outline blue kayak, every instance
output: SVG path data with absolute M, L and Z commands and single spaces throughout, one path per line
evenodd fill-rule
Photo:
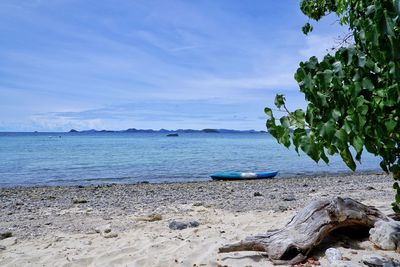
M 278 173 L 277 171 L 275 172 L 217 172 L 212 174 L 211 177 L 214 180 L 243 180 L 262 179 L 266 179 L 275 177 Z

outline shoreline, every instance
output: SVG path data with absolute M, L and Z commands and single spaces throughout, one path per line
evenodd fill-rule
M 72 180 L 68 183 L 47 182 L 43 183 L 17 184 L 0 184 L 0 189 L 18 189 L 41 188 L 64 187 L 82 187 L 99 186 L 122 185 L 154 184 L 180 184 L 193 183 L 216 182 L 209 177 L 207 178 L 189 178 L 186 182 L 185 180 L 157 181 L 151 181 L 156 179 L 145 179 L 140 181 L 134 182 L 109 182 L 87 183 L 90 181 L 97 181 L 113 180 L 117 181 L 131 179 L 129 178 L 123 177 L 121 178 L 93 178 L 78 180 Z M 387 175 L 380 169 L 372 169 L 370 170 L 362 170 L 354 172 L 348 170 L 329 172 L 316 172 L 309 174 L 302 173 L 294 174 L 284 174 L 282 177 L 280 172 L 278 172 L 278 176 L 268 179 L 273 179 L 277 180 L 284 179 L 301 179 L 299 178 L 308 179 L 326 177 L 342 177 L 351 176 L 374 175 Z M 248 179 L 247 181 L 253 181 L 258 179 Z M 79 181 L 83 181 L 80 184 Z
M 216 266 L 221 263 L 231 266 L 270 266 L 267 259 L 254 260 L 255 254 L 239 259 L 233 255 L 217 255 L 218 246 L 240 240 L 247 236 L 265 232 L 270 229 L 282 227 L 294 213 L 313 200 L 334 197 L 350 197 L 367 205 L 373 205 L 386 214 L 391 213 L 390 204 L 394 196 L 391 177 L 384 174 L 358 174 L 349 175 L 298 177 L 277 179 L 238 181 L 174 183 L 122 184 L 82 186 L 60 186 L 0 188 L 0 233 L 10 231 L 13 236 L 0 241 L 0 246 L 4 246 L 6 250 L 0 250 L 0 265 L 11 266 L 53 266 L 80 266 L 84 265 L 101 266 L 119 265 L 138 266 L 192 266 L 203 262 L 208 266 Z M 183 221 L 196 220 L 200 227 L 181 230 L 171 230 L 168 226 L 172 220 Z M 96 232 L 96 228 L 108 225 L 113 236 L 109 239 Z M 144 257 L 142 248 L 146 248 L 148 257 Z M 142 219 L 156 216 L 154 221 Z M 43 257 L 51 252 L 55 255 Z M 110 248 L 114 252 L 109 255 Z

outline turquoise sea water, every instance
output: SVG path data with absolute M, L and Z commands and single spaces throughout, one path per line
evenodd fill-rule
M 232 133 L 228 134 L 216 133 L 183 133 L 178 137 L 167 137 L 162 133 L 0 133 L 0 187 L 20 185 L 65 185 L 111 183 L 164 182 L 210 180 L 209 175 L 216 171 L 270 171 L 279 170 L 279 177 L 328 173 L 344 172 L 348 170 L 338 157 L 331 158 L 331 162 L 328 166 L 323 163 L 317 164 L 304 155 L 298 156 L 294 150 L 289 150 L 278 144 L 270 135 L 263 133 Z M 379 159 L 370 155 L 364 155 L 362 165 L 358 166 L 360 171 L 379 171 Z

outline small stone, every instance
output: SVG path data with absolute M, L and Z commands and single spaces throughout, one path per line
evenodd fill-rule
M 172 230 L 182 230 L 187 228 L 188 226 L 188 224 L 183 222 L 179 222 L 174 220 L 175 221 L 173 221 L 169 224 L 169 228 Z
M 330 263 L 335 263 L 333 262 L 340 261 L 342 258 L 342 254 L 338 249 L 332 248 L 328 248 L 325 253 L 325 255 Z
M 293 196 L 285 196 L 287 197 L 283 197 L 282 200 L 285 201 L 294 201 L 297 199 Z
M 400 222 L 394 221 L 382 221 L 382 220 L 375 223 L 374 228 L 371 228 L 369 232 L 370 234 L 369 240 L 373 243 L 378 247 L 385 250 L 393 250 L 400 249 Z
M 101 226 L 100 226 L 96 228 L 95 229 L 96 233 L 99 233 L 103 235 L 111 232 L 111 225 L 109 224 Z
M 367 190 L 375 190 L 375 188 L 371 186 L 367 186 L 366 189 Z
M 13 233 L 12 235 L 12 232 L 8 231 L 6 232 L 0 233 L 0 240 L 6 239 L 7 238 L 12 237 Z
M 198 206 L 203 206 L 205 205 L 201 202 L 197 202 L 193 203 L 193 206 L 197 207 Z
M 72 200 L 73 204 L 83 204 L 89 202 L 85 199 L 74 199 Z
M 194 228 L 199 226 L 200 225 L 198 221 L 192 221 L 190 222 L 189 223 L 189 227 Z
M 278 208 L 281 212 L 287 211 L 288 209 L 288 207 L 280 205 Z
M 0 250 L 6 250 L 6 246 L 2 245 L 0 245 Z
M 118 234 L 116 233 L 107 233 L 102 236 L 105 238 L 114 238 L 118 237 Z
M 259 192 L 254 192 L 254 197 L 262 196 L 263 195 Z

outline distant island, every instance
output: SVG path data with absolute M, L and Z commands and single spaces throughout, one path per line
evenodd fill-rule
M 75 129 L 71 129 L 68 133 L 109 133 L 107 132 L 114 133 L 119 133 L 117 132 L 124 133 L 163 133 L 167 134 L 174 133 L 266 133 L 266 131 L 247 130 L 243 130 L 221 129 L 214 129 L 208 128 L 200 130 L 188 129 L 167 130 L 167 129 L 154 130 L 152 129 L 144 129 L 128 128 L 130 129 L 122 130 L 98 130 L 94 129 L 86 130 L 79 131 Z

